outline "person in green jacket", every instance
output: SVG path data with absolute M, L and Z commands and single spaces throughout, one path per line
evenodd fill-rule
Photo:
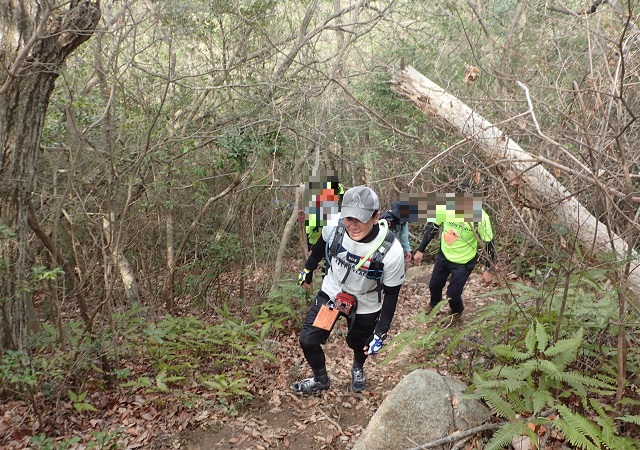
M 442 300 L 444 287 L 450 277 L 449 283 L 446 293 L 454 322 L 460 322 L 464 307 L 462 296 L 463 289 L 478 260 L 478 239 L 483 241 L 489 258 L 485 259 L 484 283 L 491 283 L 493 276 L 490 271 L 492 262 L 495 258 L 495 249 L 493 241 L 493 232 L 490 219 L 487 213 L 483 210 L 480 222 L 463 221 L 458 216 L 458 211 L 469 212 L 473 207 L 464 203 L 472 197 L 457 194 L 468 193 L 472 188 L 472 184 L 468 182 L 462 182 L 457 188 L 455 211 L 456 217 L 450 217 L 448 222 L 444 214 L 436 214 L 436 220 L 428 225 L 422 240 L 414 255 L 413 260 L 418 266 L 422 263 L 423 253 L 430 241 L 440 232 L 440 246 L 429 283 L 430 301 L 427 313 Z
M 319 219 L 315 213 L 309 213 L 306 221 L 306 225 L 305 229 L 307 240 L 307 249 L 310 251 L 321 235 L 323 226 L 319 223 Z M 344 193 L 344 187 L 342 183 L 338 183 L 338 203 L 341 204 Z

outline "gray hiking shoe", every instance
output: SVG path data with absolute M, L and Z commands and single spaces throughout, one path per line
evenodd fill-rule
M 361 392 L 366 389 L 366 382 L 364 373 L 362 368 L 352 368 L 351 374 L 352 378 L 352 383 L 351 388 L 353 392 Z
M 299 381 L 291 385 L 292 392 L 303 394 L 311 394 L 320 392 L 326 390 L 330 389 L 330 381 L 323 383 L 316 381 L 315 378 L 311 377 Z

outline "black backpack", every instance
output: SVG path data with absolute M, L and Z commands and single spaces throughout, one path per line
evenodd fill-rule
M 387 211 L 381 214 L 380 219 L 386 220 L 389 226 L 389 228 L 393 233 L 397 235 L 401 230 L 402 224 L 397 217 L 393 214 L 391 210 L 387 210 Z

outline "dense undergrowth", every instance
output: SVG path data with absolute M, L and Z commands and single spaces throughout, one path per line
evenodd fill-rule
M 502 300 L 476 311 L 464 328 L 431 327 L 426 335 L 410 329 L 395 337 L 386 359 L 390 359 L 409 346 L 425 353 L 424 361 L 443 361 L 437 355 L 453 355 L 446 370 L 470 383 L 469 396 L 486 402 L 502 425 L 488 440 L 485 450 L 507 449 L 515 436 L 527 436 L 542 449 L 547 439 L 560 437 L 575 449 L 640 449 L 640 396 L 633 381 L 640 376 L 640 355 L 630 323 L 636 320 L 633 313 L 618 317 L 618 294 L 598 270 L 566 274 L 566 282 L 544 283 L 534 287 L 528 280 L 504 280 L 500 288 L 485 294 Z M 197 404 L 194 392 L 205 392 L 209 408 L 222 408 L 228 415 L 236 414 L 251 397 L 251 366 L 274 359 L 273 345 L 280 333 L 290 334 L 299 324 L 309 293 L 289 282 L 273 290 L 262 302 L 227 302 L 201 315 L 151 317 L 147 308 L 139 307 L 114 315 L 111 323 L 89 339 L 79 322 L 68 322 L 61 337 L 57 327 L 46 325 L 32 339 L 31 354 L 6 351 L 0 363 L 0 378 L 4 397 L 28 401 L 41 424 L 56 420 L 56 404 L 69 401 L 78 414 L 91 414 L 97 410 L 91 400 L 96 390 L 113 396 L 136 392 L 169 394 L 186 407 Z M 95 431 L 82 443 L 88 448 L 123 449 L 118 430 Z M 42 433 L 30 439 L 33 449 L 75 448 L 81 437 L 64 439 Z M 619 376 L 619 336 L 626 331 L 624 376 Z M 438 319 L 440 307 L 417 318 L 426 322 Z
M 509 449 L 514 437 L 527 436 L 536 448 L 544 448 L 550 437 L 561 438 L 576 449 L 640 449 L 640 394 L 634 381 L 640 374 L 640 354 L 633 324 L 637 324 L 637 314 L 632 311 L 619 318 L 618 293 L 606 280 L 602 271 L 592 270 L 566 274 L 562 283 L 544 283 L 535 287 L 529 282 L 503 281 L 502 288 L 484 294 L 502 299 L 479 310 L 463 329 L 432 327 L 430 334 L 420 335 L 411 329 L 398 337 L 392 357 L 409 344 L 424 350 L 424 361 L 441 361 L 438 355 L 453 355 L 448 371 L 462 377 L 470 384 L 469 397 L 483 400 L 501 421 L 501 427 L 492 434 L 484 450 Z M 435 320 L 441 307 L 422 317 L 425 322 Z M 622 336 L 625 347 L 622 352 L 618 346 Z
M 89 340 L 80 323 L 70 322 L 63 327 L 66 345 L 62 346 L 59 329 L 45 323 L 41 332 L 33 336 L 29 354 L 7 350 L 0 361 L 0 382 L 3 398 L 28 401 L 42 429 L 58 420 L 57 404 L 71 402 L 77 414 L 97 412 L 90 399 L 96 390 L 114 396 L 137 392 L 170 394 L 187 407 L 196 405 L 196 392 L 207 392 L 208 407 L 222 408 L 231 416 L 251 397 L 249 376 L 251 366 L 268 360 L 275 361 L 271 340 L 280 332 L 296 326 L 300 313 L 296 299 L 302 300 L 308 294 L 297 286 L 283 286 L 255 305 L 228 302 L 202 315 L 165 316 L 152 318 L 148 308 L 137 306 L 114 316 L 111 324 Z M 30 438 L 31 449 L 65 449 L 79 443 L 80 438 L 60 439 L 43 433 Z M 92 432 L 91 441 L 83 443 L 89 448 L 120 449 L 117 431 Z M 111 370 L 105 372 L 106 360 Z

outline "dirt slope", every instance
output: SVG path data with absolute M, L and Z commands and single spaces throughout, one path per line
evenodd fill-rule
M 277 352 L 280 362 L 278 373 L 267 374 L 255 384 L 265 386 L 256 393 L 254 400 L 242 410 L 236 418 L 224 418 L 214 423 L 203 424 L 202 429 L 183 433 L 174 445 L 187 450 L 231 449 L 250 450 L 281 448 L 299 450 L 332 449 L 351 449 L 381 402 L 402 377 L 420 363 L 420 353 L 412 350 L 404 352 L 386 364 L 380 364 L 385 352 L 368 360 L 365 368 L 368 390 L 362 393 L 353 393 L 349 391 L 352 353 L 343 340 L 347 329 L 342 319 L 325 347 L 328 370 L 332 385 L 330 390 L 317 396 L 301 396 L 291 393 L 289 385 L 297 379 L 310 376 L 309 371 L 297 343 L 297 335 L 291 335 L 279 342 Z M 403 287 L 390 334 L 390 339 L 402 331 L 422 326 L 426 332 L 428 325 L 418 325 L 414 317 L 428 304 L 428 290 L 427 285 L 430 268 L 412 268 L 407 274 L 407 281 Z M 479 274 L 475 272 L 465 288 L 465 316 L 470 317 L 479 306 L 489 301 L 473 299 L 476 294 L 487 290 L 479 281 Z

